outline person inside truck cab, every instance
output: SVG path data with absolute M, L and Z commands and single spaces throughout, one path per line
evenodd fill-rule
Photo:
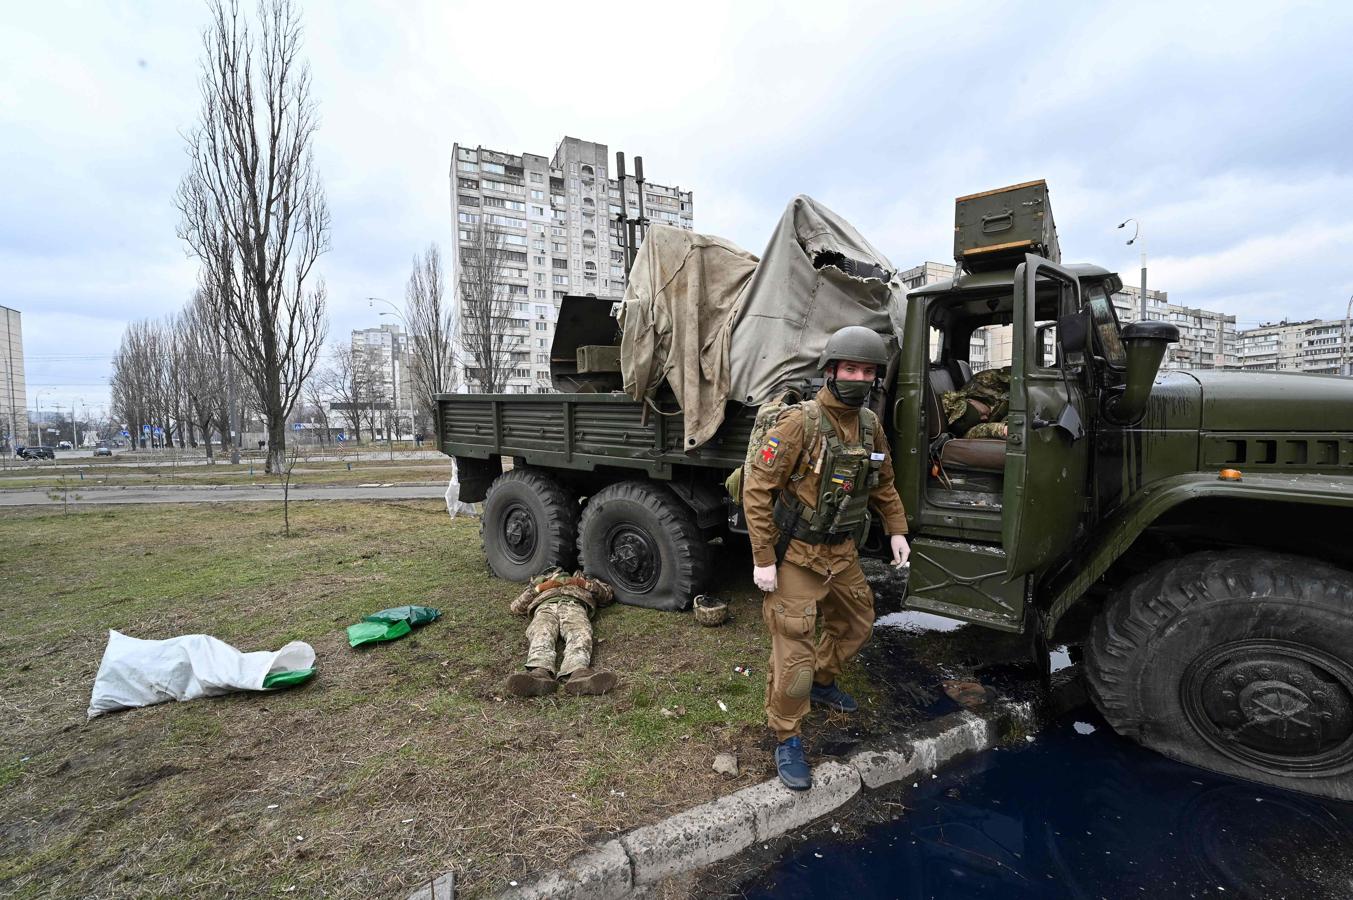
M 948 430 L 954 437 L 979 438 L 1005 438 L 1007 433 L 1005 418 L 1008 412 L 1010 385 L 1010 366 L 979 371 L 960 389 L 943 393 L 941 401 L 948 424 Z
M 869 533 L 870 505 L 882 516 L 896 565 L 909 557 L 905 511 L 895 486 L 887 439 L 878 417 L 865 405 L 889 357 L 882 337 L 868 328 L 850 325 L 832 335 L 818 361 L 827 381 L 814 399 L 786 407 L 745 474 L 742 499 L 754 557 L 754 582 L 764 591 L 763 618 L 771 635 L 771 654 L 765 704 L 768 724 L 777 737 L 776 764 L 781 781 L 792 790 L 806 790 L 813 784 L 801 743 L 801 721 L 813 703 L 844 712 L 854 712 L 857 702 L 836 684 L 837 676 L 869 639 L 875 617 L 872 592 L 859 565 L 858 546 Z M 820 621 L 821 638 L 813 639 Z

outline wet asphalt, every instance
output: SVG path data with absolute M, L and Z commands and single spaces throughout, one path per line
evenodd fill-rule
M 789 844 L 765 869 L 723 894 L 748 898 L 827 897 L 963 900 L 970 898 L 1237 898 L 1315 900 L 1353 897 L 1353 805 L 1285 792 L 1213 774 L 1166 759 L 1114 734 L 1092 709 L 1082 708 L 1062 717 L 1029 740 L 980 755 L 931 778 L 898 788 L 872 804 L 872 813 L 888 810 L 883 820 L 843 829 L 839 823 L 822 824 Z

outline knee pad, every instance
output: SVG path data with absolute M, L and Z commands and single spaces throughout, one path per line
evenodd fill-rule
M 785 692 L 786 696 L 795 699 L 803 699 L 810 696 L 814 672 L 812 666 L 802 666 L 793 670 L 788 676 Z

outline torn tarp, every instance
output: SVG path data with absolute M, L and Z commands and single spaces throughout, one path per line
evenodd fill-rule
M 761 259 L 727 241 L 666 226 L 652 226 L 633 267 L 619 317 L 622 330 L 621 364 L 626 392 L 636 400 L 652 398 L 665 380 L 671 387 L 684 414 L 684 446 L 691 450 L 711 438 L 722 424 L 728 400 L 755 406 L 765 403 L 780 387 L 816 375 L 818 356 L 832 333 L 845 325 L 863 325 L 881 333 L 895 348 L 904 289 L 896 278 L 891 263 L 842 218 L 807 196 L 798 196 L 787 207 Z M 897 332 L 889 317 L 895 313 Z
M 901 330 L 901 306 L 906 293 L 890 261 L 842 218 L 810 197 L 799 195 L 786 208 L 732 319 L 730 347 L 730 399 L 750 406 L 762 406 L 783 386 L 818 375 L 818 359 L 832 333 L 847 325 L 863 325 L 883 335 L 894 350 Z

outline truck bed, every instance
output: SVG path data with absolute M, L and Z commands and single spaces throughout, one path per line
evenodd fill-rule
M 724 423 L 710 441 L 688 452 L 682 448 L 684 429 L 683 415 L 673 402 L 659 403 L 664 415 L 650 409 L 644 424 L 644 404 L 619 393 L 552 393 L 548 394 L 443 394 L 438 397 L 441 452 L 457 457 L 486 459 L 496 455 L 520 458 L 527 464 L 589 471 L 601 466 L 639 469 L 658 479 L 671 479 L 674 467 L 694 466 L 732 470 L 743 462 L 756 410 L 730 403 Z

